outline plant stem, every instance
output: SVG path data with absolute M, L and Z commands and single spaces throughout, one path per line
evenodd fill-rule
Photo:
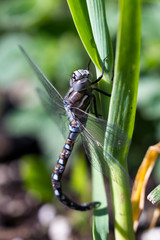
M 140 50 L 141 34 L 141 4 L 140 0 L 120 0 L 119 10 L 120 10 L 119 24 L 116 51 L 116 58 L 112 94 L 110 106 L 108 122 L 119 126 L 126 134 L 129 140 L 131 139 L 134 127 L 136 108 L 138 87 L 139 73 Z M 116 165 L 114 172 L 112 171 L 110 179 L 111 183 L 111 188 L 114 212 L 115 228 L 115 238 L 118 240 L 132 240 L 135 238 L 133 230 L 133 224 L 131 206 L 128 176 Z M 129 147 L 129 143 L 126 138 L 126 142 L 120 150 L 116 152 L 111 142 L 107 143 L 108 134 L 106 134 L 106 148 L 119 162 L 127 170 L 127 164 L 126 160 Z M 120 175 L 121 171 L 121 177 L 118 181 L 118 185 L 114 180 L 114 175 Z

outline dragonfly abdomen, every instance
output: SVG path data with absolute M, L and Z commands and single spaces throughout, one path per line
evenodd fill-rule
M 65 169 L 65 167 L 67 163 L 68 158 L 70 157 L 73 146 L 74 143 L 68 138 L 67 139 L 61 153 L 60 154 L 58 158 L 57 163 L 54 170 L 52 174 L 52 182 L 53 184 L 59 182 L 60 182 L 60 181 L 62 177 L 62 175 Z
M 68 160 L 71 154 L 73 147 L 75 141 L 80 132 L 79 126 L 77 125 L 75 121 L 71 123 L 69 128 L 70 130 L 68 137 L 60 154 L 58 158 L 57 163 L 53 172 L 52 173 L 51 178 L 53 190 L 55 195 L 62 203 L 71 208 L 77 210 L 84 211 L 89 210 L 93 208 L 98 205 L 99 205 L 99 202 L 93 202 L 86 204 L 80 205 L 74 202 L 65 195 L 62 190 L 61 185 L 61 179 L 66 166 Z

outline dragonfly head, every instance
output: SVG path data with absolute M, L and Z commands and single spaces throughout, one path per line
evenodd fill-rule
M 82 69 L 74 71 L 70 80 L 70 87 L 71 87 L 76 91 L 82 91 L 88 88 L 89 85 L 90 87 L 91 81 L 90 83 L 91 76 L 88 70 L 87 69 L 83 70 Z

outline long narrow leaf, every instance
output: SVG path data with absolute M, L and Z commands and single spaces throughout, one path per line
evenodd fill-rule
M 134 127 L 136 108 L 138 87 L 139 73 L 140 52 L 141 34 L 141 4 L 140 0 L 135 0 L 131 2 L 130 0 L 120 0 L 119 7 L 120 16 L 119 17 L 119 21 L 117 41 L 116 50 L 116 58 L 114 75 L 113 84 L 113 88 L 108 119 L 109 123 L 117 125 L 126 133 L 129 139 L 131 139 Z M 135 238 L 133 230 L 132 209 L 131 210 L 130 192 L 128 189 L 129 184 L 129 180 L 127 176 L 122 172 L 121 177 L 118 184 L 112 180 L 112 175 L 110 179 L 111 183 L 112 198 L 114 210 L 115 230 L 115 238 L 118 240 L 132 240 Z M 106 133 L 106 148 L 123 166 L 127 171 L 127 154 L 129 149 L 129 145 L 127 140 L 123 148 L 116 152 L 112 146 L 112 142 L 107 143 L 108 136 Z M 115 168 L 114 174 L 116 175 L 118 168 Z M 118 171 L 122 171 L 120 168 Z
M 106 63 L 107 69 L 106 74 L 107 72 L 109 76 L 110 74 L 110 80 L 112 76 L 113 64 L 113 52 L 110 37 L 108 28 L 106 20 L 105 7 L 105 1 L 101 0 L 87 0 L 87 4 L 89 15 L 89 17 L 91 24 L 92 31 L 95 43 L 99 54 L 102 61 L 106 56 L 108 57 L 108 61 Z
M 90 21 L 94 40 L 97 50 L 102 62 L 102 61 L 106 56 L 107 58 L 105 64 L 106 68 L 105 69 L 105 73 L 103 77 L 105 81 L 101 80 L 99 83 L 99 89 L 101 89 L 107 93 L 111 93 L 112 84 L 113 64 L 113 53 L 111 41 L 107 24 L 105 9 L 105 1 L 103 0 L 87 0 L 87 4 L 89 16 Z M 110 98 L 105 98 L 107 97 L 102 94 L 98 97 L 100 97 L 101 101 L 98 108 L 104 118 L 107 119 L 109 106 Z M 101 68 L 100 68 L 96 66 L 97 76 L 97 77 L 102 73 L 98 70 L 102 68 L 102 63 L 101 64 Z
M 108 28 L 104 20 L 105 18 L 104 4 L 104 0 L 89 1 L 71 0 L 67 0 L 73 19 L 78 32 L 81 39 L 90 57 L 100 71 L 101 73 L 102 65 L 102 61 L 107 55 L 110 59 L 110 61 L 106 64 L 107 68 L 106 68 L 105 72 L 111 75 L 112 73 L 113 59 L 113 55 L 111 46 L 111 42 L 109 36 Z M 97 17 L 100 16 L 100 18 Z
M 89 18 L 87 5 L 86 2 L 87 1 L 73 0 L 67 0 L 72 16 L 76 27 L 80 37 L 90 57 L 95 64 L 101 68 L 100 60 L 99 56 L 93 36 Z
M 101 81 L 99 84 L 99 88 L 106 92 L 111 92 L 111 82 L 113 62 L 113 56 L 111 42 L 107 25 L 105 11 L 105 2 L 102 0 L 87 0 L 87 4 L 93 35 L 96 46 L 101 59 L 103 59 L 108 56 L 106 65 L 107 67 L 106 73 L 108 74 L 104 76 L 105 82 Z M 99 173 L 92 169 L 93 177 L 93 199 L 97 199 L 97 194 L 101 202 L 100 208 L 94 211 L 93 226 L 93 237 L 95 240 L 104 239 L 104 240 L 108 239 L 109 227 L 109 219 L 107 207 L 107 202 L 103 179 L 103 176 Z M 105 96 L 101 96 L 101 103 L 102 113 L 105 118 L 107 118 L 110 99 Z M 97 72 L 97 76 L 100 75 L 99 69 L 96 67 Z M 100 112 L 100 107 L 98 109 Z
M 160 202 L 160 184 L 155 188 L 153 189 L 147 197 L 148 200 L 152 202 L 152 204 L 154 204 Z

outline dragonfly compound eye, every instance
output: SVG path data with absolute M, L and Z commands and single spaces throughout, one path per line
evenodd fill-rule
M 81 91 L 85 89 L 90 85 L 90 80 L 89 82 L 90 76 L 90 74 L 88 70 L 83 70 L 82 69 L 74 71 L 71 79 L 70 80 L 70 86 L 73 87 L 74 90 L 77 91 Z
M 88 70 L 79 69 L 79 70 L 74 71 L 73 75 L 72 76 L 72 77 L 75 81 L 80 80 L 84 78 L 89 78 L 90 74 Z

